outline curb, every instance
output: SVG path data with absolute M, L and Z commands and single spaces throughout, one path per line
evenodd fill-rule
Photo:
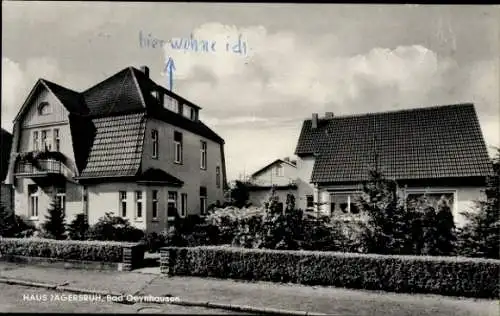
M 220 309 L 232 311 L 247 312 L 261 314 L 277 315 L 300 316 L 321 316 L 329 314 L 310 312 L 268 308 L 262 308 L 246 305 L 238 305 L 210 302 L 205 302 L 185 300 L 164 302 L 158 304 L 168 304 L 185 306 L 202 307 L 216 309 Z M 67 286 L 65 282 L 64 285 L 44 283 L 17 279 L 7 278 L 0 278 L 0 283 L 33 287 L 39 287 L 54 290 L 85 294 L 107 296 L 112 296 L 116 297 L 121 296 L 127 296 L 126 294 L 109 292 L 101 290 L 94 290 Z M 125 300 L 123 301 L 117 301 L 116 303 L 131 305 L 136 303 Z

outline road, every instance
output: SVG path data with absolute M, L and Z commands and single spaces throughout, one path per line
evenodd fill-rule
M 0 284 L 0 313 L 7 313 L 74 313 L 147 313 L 176 314 L 203 314 L 207 315 L 214 314 L 236 314 L 235 312 L 197 307 L 191 307 L 168 304 L 150 304 L 138 303 L 130 305 L 110 302 L 70 301 L 61 301 L 64 299 L 72 298 L 74 294 L 70 293 L 22 286 L 3 284 Z M 245 315 L 241 313 L 238 315 Z

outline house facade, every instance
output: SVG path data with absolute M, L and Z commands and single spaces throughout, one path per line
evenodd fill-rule
M 251 175 L 247 185 L 249 190 L 249 202 L 256 206 L 262 206 L 270 197 L 272 187 L 274 190 L 274 194 L 278 197 L 280 202 L 285 202 L 288 194 L 292 194 L 295 196 L 297 192 L 297 187 L 296 183 L 297 179 L 297 170 L 296 161 L 287 157 L 283 159 L 278 159 L 258 170 Z
M 223 199 L 226 180 L 224 153 L 224 140 L 203 123 L 199 118 L 200 107 L 155 83 L 149 77 L 149 69 L 143 66 L 140 70 L 133 67 L 127 67 L 109 78 L 80 93 L 43 79 L 37 82 L 14 121 L 13 142 L 10 159 L 8 180 L 14 187 L 15 212 L 39 224 L 44 220 L 50 203 L 57 203 L 64 209 L 68 223 L 79 213 L 85 213 L 91 226 L 108 211 L 128 219 L 132 225 L 149 232 L 160 232 L 166 229 L 176 213 L 181 217 L 204 214 L 209 204 Z
M 368 179 L 370 169 L 377 168 L 386 178 L 396 180 L 399 194 L 409 199 L 416 199 L 425 196 L 433 204 L 443 199 L 448 202 L 452 210 L 456 224 L 460 227 L 465 220 L 459 213 L 473 209 L 474 202 L 483 198 L 486 177 L 492 174 L 492 168 L 475 109 L 473 104 L 456 104 L 406 110 L 336 117 L 329 111 L 323 118 L 313 113 L 312 118 L 304 121 L 295 152 L 297 156 L 298 188 L 298 207 L 303 209 L 310 208 L 322 213 L 341 218 L 349 218 L 361 216 L 354 202 L 362 191 L 362 183 Z

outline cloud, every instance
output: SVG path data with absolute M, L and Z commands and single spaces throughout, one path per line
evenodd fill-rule
M 203 107 L 202 118 L 208 118 L 211 125 L 236 148 L 228 147 L 229 174 L 234 176 L 241 172 L 244 164 L 246 169 L 257 169 L 263 163 L 258 155 L 251 158 L 249 144 L 266 143 L 266 157 L 270 160 L 293 152 L 301 126 L 301 120 L 314 112 L 332 111 L 336 114 L 346 114 L 372 112 L 463 102 L 475 102 L 488 143 L 499 144 L 499 138 L 491 135 L 498 127 L 498 67 L 495 72 L 491 62 L 473 64 L 467 70 L 450 57 L 444 57 L 421 45 L 398 46 L 393 48 L 377 47 L 358 55 L 342 56 L 334 53 L 338 45 L 344 45 L 332 33 L 320 36 L 322 41 L 315 44 L 314 37 L 304 40 L 289 32 L 270 33 L 262 26 L 238 27 L 217 23 L 202 24 L 190 34 L 178 34 L 179 38 L 216 41 L 216 52 L 196 52 L 172 49 L 171 42 L 164 46 L 165 58 L 172 57 L 176 63 L 175 84 L 177 92 Z M 247 47 L 247 55 L 226 52 L 226 43 L 237 44 L 239 35 Z M 481 113 L 490 112 L 496 108 L 496 115 L 487 121 Z M 259 141 L 245 142 L 244 135 L 255 137 Z M 280 133 L 280 128 L 294 131 L 293 135 Z
M 2 119 L 1 123 L 3 128 L 12 132 L 12 122 L 33 86 L 39 78 L 43 78 L 60 83 L 64 78 L 61 74 L 58 64 L 55 60 L 47 57 L 33 58 L 29 59 L 24 66 L 6 57 L 2 57 Z

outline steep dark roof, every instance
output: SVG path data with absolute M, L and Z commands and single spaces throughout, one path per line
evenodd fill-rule
M 54 94 L 57 97 L 70 113 L 75 113 L 85 115 L 89 113 L 89 111 L 85 103 L 83 96 L 79 93 L 49 81 L 45 79 L 40 79 Z
M 145 128 L 145 121 L 143 112 L 136 114 L 128 114 L 116 116 L 98 118 L 94 118 L 93 123 L 95 127 L 95 136 L 86 165 L 80 175 L 80 178 L 106 177 L 113 177 L 134 176 L 138 174 L 140 168 Z
M 316 154 L 311 181 L 317 183 L 334 183 L 357 182 L 367 180 L 368 170 L 376 164 L 387 177 L 397 179 L 429 179 L 463 177 L 483 177 L 492 173 L 491 165 L 476 113 L 473 104 L 457 104 L 388 112 L 336 117 L 319 121 L 317 129 L 311 129 L 311 120 L 304 121 L 296 150 L 297 155 Z

